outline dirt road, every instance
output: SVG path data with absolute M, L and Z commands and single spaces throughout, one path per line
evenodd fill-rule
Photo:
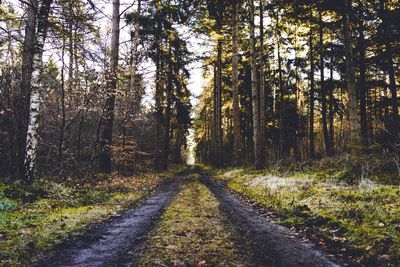
M 196 232 L 201 232 L 199 228 L 211 227 L 215 224 L 230 225 L 225 229 L 217 231 L 230 231 L 229 236 L 238 236 L 239 242 L 233 242 L 236 247 L 233 251 L 248 251 L 247 255 L 251 255 L 251 262 L 244 264 L 254 266 L 340 266 L 334 263 L 334 259 L 329 259 L 312 244 L 298 239 L 295 234 L 288 229 L 271 222 L 257 214 L 251 207 L 244 204 L 236 197 L 224 190 L 224 185 L 214 181 L 211 177 L 197 174 L 197 170 L 193 169 L 183 173 L 172 182 L 163 186 L 140 204 L 128 210 L 120 216 L 92 227 L 85 235 L 78 237 L 63 244 L 58 247 L 55 254 L 37 263 L 38 266 L 136 266 L 141 255 L 156 255 L 157 259 L 151 266 L 168 266 L 172 265 L 183 266 L 192 266 L 193 262 L 178 259 L 168 264 L 163 263 L 163 253 L 166 248 L 178 250 L 173 238 L 160 236 L 160 233 L 168 233 L 173 236 L 181 235 L 193 238 L 192 233 L 175 233 L 177 229 L 183 225 L 185 219 L 192 222 L 196 219 L 204 224 L 194 226 Z M 207 210 L 208 202 L 202 204 L 186 213 L 181 217 L 179 205 L 193 205 L 198 203 L 179 203 L 180 198 L 184 197 L 179 185 L 189 176 L 193 177 L 191 183 L 198 184 L 195 192 L 190 193 L 186 185 L 186 194 L 193 201 L 211 201 L 210 198 L 217 202 L 218 215 L 196 212 L 196 209 Z M 172 199 L 174 199 L 174 213 L 177 218 L 176 224 L 173 220 L 167 224 L 161 224 L 166 217 L 161 216 L 168 208 Z M 165 239 L 163 243 L 165 247 L 156 246 L 151 254 L 147 253 L 145 243 L 153 234 L 152 238 Z M 195 242 L 188 239 L 187 244 L 176 253 L 182 256 L 187 251 L 196 251 L 190 246 L 195 246 Z M 212 243 L 212 235 L 207 237 L 208 240 L 200 240 L 201 247 Z M 225 266 L 230 259 L 222 259 L 224 254 L 220 254 L 221 260 Z M 171 228 L 156 232 L 159 227 Z M 205 199 L 198 194 L 210 194 Z M 213 251 L 202 249 L 211 255 Z M 186 255 L 184 259 L 188 259 L 192 255 Z M 205 191 L 199 187 L 205 185 Z M 204 214 L 205 218 L 196 218 Z M 237 266 L 233 262 L 228 266 Z M 202 264 L 207 264 L 206 259 Z
M 159 189 L 146 199 L 134 207 L 128 210 L 119 216 L 100 224 L 94 226 L 85 234 L 58 246 L 55 250 L 55 255 L 41 261 L 36 264 L 38 266 L 88 266 L 129 266 L 134 264 L 139 254 L 144 243 L 144 238 L 146 234 L 162 213 L 176 192 L 178 182 L 174 181 L 163 185 Z

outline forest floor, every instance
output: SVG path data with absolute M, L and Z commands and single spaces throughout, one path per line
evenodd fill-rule
M 399 266 L 399 233 L 400 195 L 398 186 L 379 185 L 367 180 L 353 186 L 314 174 L 296 173 L 285 174 L 269 170 L 235 169 L 211 170 L 204 167 L 195 166 L 164 173 L 151 173 L 133 177 L 110 177 L 101 183 L 93 184 L 88 183 L 73 187 L 67 184 L 54 184 L 47 182 L 37 187 L 44 191 L 42 196 L 28 203 L 22 204 L 22 196 L 12 196 L 9 192 L 18 192 L 17 187 L 3 186 L 2 206 L 9 209 L 1 211 L 0 230 L 1 265 L 22 266 L 30 265 L 43 266 L 341 266 Z M 28 194 L 26 188 L 19 193 Z
M 385 184 L 377 180 L 363 179 L 351 184 L 344 182 L 342 177 L 343 169 L 315 170 L 298 172 L 281 169 L 256 171 L 251 169 L 226 169 L 213 171 L 215 180 L 226 187 L 229 191 L 243 202 L 253 207 L 260 216 L 266 217 L 269 221 L 286 227 L 295 232 L 297 236 L 303 239 L 312 241 L 319 249 L 332 255 L 350 265 L 361 266 L 400 266 L 400 187 L 396 185 Z
M 250 205 L 241 201 L 239 197 L 227 191 L 224 184 L 195 167 L 181 173 L 172 180 L 166 183 L 144 200 L 116 217 L 93 226 L 84 234 L 73 238 L 55 247 L 52 254 L 35 263 L 39 266 L 339 266 L 332 262 L 339 262 L 334 257 L 319 251 L 312 243 L 299 238 L 296 232 L 270 221 L 260 214 Z
M 92 228 L 96 228 L 100 222 L 113 218 L 140 202 L 164 184 L 169 182 L 178 170 L 173 170 L 169 172 L 161 173 L 148 172 L 127 177 L 119 175 L 88 177 L 77 179 L 69 178 L 58 181 L 50 178 L 44 178 L 28 186 L 18 182 L 10 183 L 0 182 L 0 266 L 29 266 L 35 261 L 52 251 L 68 240 L 72 240 L 77 236 L 85 236 Z

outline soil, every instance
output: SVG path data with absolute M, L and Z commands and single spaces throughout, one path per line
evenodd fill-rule
M 154 228 L 173 197 L 177 194 L 179 182 L 183 178 L 178 176 L 174 180 L 161 186 L 158 190 L 143 201 L 120 215 L 102 223 L 94 225 L 84 234 L 74 238 L 56 247 L 54 253 L 36 264 L 38 266 L 136 266 L 149 232 Z M 241 202 L 238 197 L 228 192 L 223 184 L 215 181 L 207 175 L 201 175 L 199 179 L 209 189 L 219 202 L 219 207 L 228 225 L 232 225 L 239 234 L 250 242 L 244 242 L 240 248 L 251 252 L 255 266 L 339 266 L 336 259 L 328 257 L 311 243 L 300 239 L 294 232 L 259 215 L 251 206 Z M 182 176 L 199 173 L 195 168 L 180 174 Z
M 148 232 L 168 205 L 170 201 L 177 191 L 177 181 L 175 180 L 168 183 L 164 184 L 155 192 L 146 199 L 120 215 L 102 223 L 94 225 L 84 234 L 62 244 L 54 249 L 54 255 L 35 264 L 37 266 L 83 266 L 130 266 L 134 265 L 144 244 L 145 237 Z
M 257 214 L 252 207 L 242 203 L 238 198 L 228 193 L 225 189 L 223 184 L 214 181 L 207 176 L 203 176 L 201 180 L 220 201 L 220 208 L 236 227 L 238 231 L 252 241 L 253 245 L 252 249 L 254 254 L 258 255 L 257 258 L 259 266 L 311 266 L 315 267 L 320 266 L 340 266 L 327 258 L 322 252 L 317 250 L 313 244 L 299 239 L 294 232 L 287 228 L 276 224 Z

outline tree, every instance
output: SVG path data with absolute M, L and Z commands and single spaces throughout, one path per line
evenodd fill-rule
M 111 157 L 112 157 L 111 149 L 113 130 L 114 117 L 115 101 L 117 87 L 118 63 L 119 52 L 120 18 L 119 7 L 120 9 L 120 4 L 119 0 L 113 0 L 112 25 L 111 52 L 110 50 L 110 68 L 107 79 L 107 87 L 108 89 L 107 96 L 103 113 L 103 117 L 104 125 L 101 140 L 101 148 L 102 150 L 99 157 L 99 161 L 100 171 L 107 173 L 111 173 L 112 167 Z
M 265 152 L 261 150 L 260 139 L 261 138 L 260 133 L 261 126 L 260 123 L 260 96 L 259 91 L 257 85 L 257 72 L 256 65 L 257 59 L 256 48 L 255 25 L 254 18 L 255 20 L 255 14 L 254 1 L 250 0 L 248 2 L 249 7 L 249 11 L 250 35 L 250 47 L 251 81 L 252 102 L 253 120 L 253 132 L 254 154 L 254 164 L 257 169 L 261 169 L 264 164 L 262 161 L 262 156 L 261 154 Z
M 355 83 L 355 76 L 353 56 L 353 47 L 351 25 L 350 19 L 352 12 L 352 0 L 345 0 L 345 4 L 344 9 L 345 9 L 344 18 L 344 38 L 346 61 L 346 78 L 348 90 L 349 102 L 348 100 L 349 127 L 350 134 L 349 132 L 350 141 L 355 144 L 359 141 L 358 135 L 359 131 L 358 131 L 357 108 L 357 99 Z
M 386 51 L 386 66 L 389 77 L 389 87 L 391 94 L 391 100 L 393 116 L 393 130 L 392 134 L 397 135 L 399 129 L 398 125 L 399 121 L 399 117 L 397 99 L 397 91 L 396 78 L 394 66 L 393 53 L 391 42 L 392 39 L 391 28 L 388 17 L 389 12 L 386 7 L 386 0 L 379 0 L 379 16 L 382 22 L 382 26 L 383 30 L 382 38 Z
M 36 179 L 37 171 L 37 152 L 39 139 L 38 132 L 41 101 L 41 95 L 40 91 L 41 85 L 41 77 L 43 49 L 46 37 L 48 25 L 48 19 L 52 0 L 43 0 L 38 16 L 38 25 L 35 37 L 35 46 L 32 64 L 32 74 L 31 85 L 30 102 L 29 119 L 27 133 L 25 162 L 24 160 L 25 168 L 25 173 L 24 177 L 27 182 L 31 182 Z
M 310 14 L 309 21 L 310 25 L 309 38 L 309 50 L 310 72 L 310 82 L 309 105 L 309 151 L 310 157 L 311 159 L 315 158 L 315 154 L 314 133 L 314 99 L 315 95 L 314 65 L 314 59 L 313 36 L 313 27 L 312 23 L 313 19 L 313 11 L 314 10 L 310 9 Z
M 29 113 L 31 86 L 31 80 L 33 64 L 34 47 L 36 27 L 37 24 L 36 11 L 38 7 L 37 0 L 30 0 L 26 5 L 26 11 L 27 15 L 25 25 L 25 34 L 23 50 L 20 93 L 20 99 L 16 102 L 17 110 L 17 123 L 18 127 L 17 136 L 18 164 L 19 175 L 21 179 L 27 179 L 26 174 L 26 169 L 24 164 L 26 152 L 27 126 L 29 117 Z
M 319 16 L 319 27 L 320 49 L 320 85 L 321 99 L 322 109 L 321 113 L 322 117 L 322 124 L 325 147 L 327 155 L 331 156 L 332 154 L 331 143 L 331 139 L 329 135 L 328 129 L 327 118 L 327 111 L 326 94 L 326 90 L 324 78 L 325 67 L 324 66 L 324 29 L 322 12 L 322 8 L 320 6 L 318 10 Z
M 265 83 L 264 60 L 264 5 L 264 1 L 260 0 L 259 4 L 260 18 L 260 68 L 259 72 L 260 78 L 260 87 L 259 94 L 260 98 L 259 103 L 260 120 L 259 141 L 259 160 L 258 167 L 260 168 L 264 167 L 265 163 L 265 154 L 266 138 L 265 134 L 266 120 L 265 111 L 266 113 L 265 106 Z
M 234 160 L 235 164 L 240 164 L 241 148 L 241 140 L 240 117 L 239 97 L 238 84 L 238 25 L 237 21 L 238 11 L 238 1 L 236 0 L 233 6 L 232 21 L 232 26 L 233 30 L 232 37 L 232 85 L 233 107 L 233 136 L 234 141 L 233 142 Z

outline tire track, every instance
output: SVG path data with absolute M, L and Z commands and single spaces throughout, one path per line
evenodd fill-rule
M 59 246 L 55 249 L 55 255 L 36 264 L 36 266 L 81 266 L 83 267 L 88 266 L 92 267 L 97 266 L 131 266 L 135 264 L 145 240 L 147 233 L 158 219 L 177 191 L 178 183 L 175 178 L 175 181 L 165 184 L 158 190 L 134 207 L 126 211 L 119 216 L 93 226 L 86 234 L 72 239 Z
M 223 185 L 214 181 L 209 176 L 202 176 L 200 180 L 203 184 L 207 186 L 220 202 L 220 207 L 224 214 L 231 220 L 233 225 L 236 225 L 238 231 L 254 243 L 253 249 L 256 255 L 259 266 L 268 266 L 287 267 L 291 266 L 334 267 L 339 266 L 331 261 L 315 248 L 313 244 L 297 239 L 292 231 L 284 227 L 268 221 L 264 218 L 258 215 L 252 208 L 241 203 L 240 200 L 226 192 Z

